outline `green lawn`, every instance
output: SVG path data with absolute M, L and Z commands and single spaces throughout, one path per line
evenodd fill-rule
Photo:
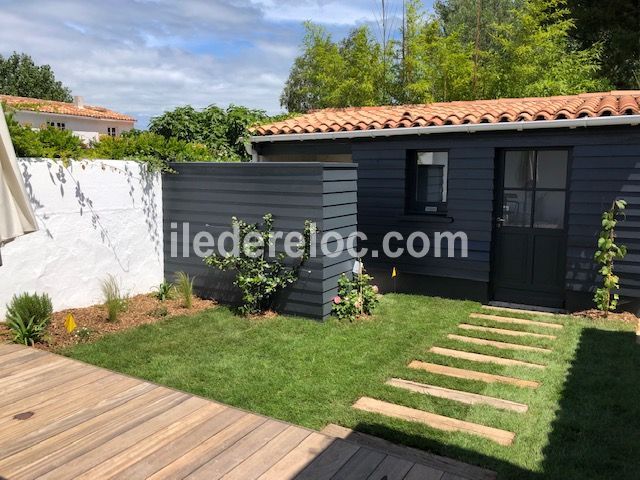
M 632 325 L 614 322 L 601 322 L 561 317 L 565 327 L 555 340 L 529 340 L 458 330 L 457 323 L 465 322 L 498 327 L 490 322 L 468 320 L 469 313 L 481 310 L 477 303 L 404 295 L 385 295 L 375 319 L 347 325 L 332 321 L 321 323 L 287 316 L 258 321 L 239 318 L 223 307 L 189 317 L 176 318 L 106 337 L 92 344 L 83 344 L 63 353 L 74 358 L 315 429 L 332 422 L 494 469 L 504 478 L 577 479 L 640 479 L 640 457 L 636 449 L 640 444 L 640 345 L 635 344 Z M 507 448 L 468 434 L 442 432 L 415 424 L 353 410 L 350 405 L 363 395 L 516 432 L 515 444 Z M 391 376 L 528 403 L 530 412 L 524 414 L 501 411 L 487 406 L 469 406 L 400 390 L 383 384 Z M 456 379 L 407 369 L 406 364 L 414 359 L 540 381 L 542 385 L 536 390 Z M 548 364 L 547 370 L 493 366 L 467 361 L 450 359 L 426 352 L 434 345 Z M 446 339 L 452 333 L 555 348 L 552 354 L 503 351 Z M 547 330 L 514 325 L 507 328 L 553 333 Z

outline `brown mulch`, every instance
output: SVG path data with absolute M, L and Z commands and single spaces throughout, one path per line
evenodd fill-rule
M 587 310 L 571 313 L 575 316 L 585 317 L 590 319 L 599 320 L 607 320 L 622 321 L 628 323 L 636 324 L 639 322 L 639 318 L 635 314 L 628 312 L 610 312 L 607 317 L 604 312 L 600 310 L 596 309 Z
M 107 334 L 129 329 L 140 325 L 156 323 L 173 316 L 198 313 L 216 306 L 216 302 L 194 297 L 191 310 L 184 308 L 181 301 L 176 299 L 161 301 L 149 293 L 128 298 L 127 311 L 121 313 L 117 322 L 108 322 L 105 306 L 101 305 L 64 310 L 54 313 L 48 332 L 45 343 L 36 344 L 37 348 L 51 351 L 70 346 L 86 341 L 93 341 Z M 73 316 L 78 329 L 70 334 L 65 329 L 64 322 L 70 312 Z M 4 339 L 10 340 L 10 336 L 7 328 L 3 326 L 0 330 L 0 341 Z M 86 336 L 79 337 L 77 333 L 84 329 L 88 329 Z

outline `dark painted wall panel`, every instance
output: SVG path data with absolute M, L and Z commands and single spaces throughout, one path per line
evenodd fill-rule
M 201 258 L 193 254 L 188 258 L 182 258 L 183 240 L 182 224 L 187 221 L 190 226 L 187 249 L 197 231 L 208 231 L 216 236 L 230 229 L 232 215 L 249 222 L 258 222 L 265 213 L 273 213 L 275 230 L 301 232 L 307 219 L 315 221 L 321 231 L 335 229 L 345 236 L 356 230 L 357 210 L 357 166 L 353 164 L 342 165 L 314 163 L 208 164 L 191 163 L 171 165 L 178 174 L 163 176 L 165 276 L 170 279 L 180 270 L 196 277 L 194 285 L 198 293 L 226 303 L 238 304 L 241 298 L 239 290 L 232 285 L 234 272 L 222 272 L 206 266 Z M 278 308 L 285 313 L 325 318 L 331 311 L 331 300 L 337 291 L 337 280 L 342 273 L 351 271 L 353 259 L 344 254 L 337 258 L 311 258 L 301 267 L 298 281 L 284 292 L 278 300 Z M 178 258 L 171 258 L 171 232 L 177 232 L 177 245 Z

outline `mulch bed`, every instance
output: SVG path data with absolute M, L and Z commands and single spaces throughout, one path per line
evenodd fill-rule
M 129 329 L 140 325 L 156 323 L 170 317 L 188 314 L 190 315 L 213 308 L 217 305 L 214 301 L 194 297 L 191 310 L 184 308 L 181 301 L 176 299 L 161 301 L 157 299 L 151 294 L 133 296 L 128 299 L 127 311 L 121 313 L 117 322 L 108 322 L 105 306 L 101 305 L 71 309 L 55 312 L 48 330 L 47 342 L 34 345 L 38 348 L 51 351 L 57 350 L 86 341 L 93 341 L 107 334 Z M 65 329 L 64 322 L 70 312 L 73 316 L 77 327 L 74 333 L 70 334 Z M 0 341 L 11 339 L 7 328 L 3 325 L 0 330 Z M 77 333 L 84 329 L 88 329 L 85 336 L 79 337 Z
M 572 313 L 572 315 L 577 316 L 600 320 L 609 320 L 622 321 L 628 323 L 637 324 L 639 320 L 637 316 L 632 313 L 628 312 L 619 312 L 621 313 L 610 312 L 607 317 L 604 312 L 600 310 L 595 309 L 586 310 Z

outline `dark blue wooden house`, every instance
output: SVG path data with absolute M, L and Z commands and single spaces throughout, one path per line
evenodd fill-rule
M 259 127 L 252 138 L 254 161 L 301 162 L 352 162 L 358 164 L 358 228 L 369 237 L 363 246 L 382 251 L 382 237 L 392 229 L 407 235 L 417 230 L 425 232 L 462 231 L 468 235 L 468 255 L 412 257 L 406 254 L 394 259 L 383 256 L 365 258 L 365 264 L 383 286 L 405 292 L 574 310 L 592 306 L 593 292 L 599 281 L 593 257 L 602 211 L 620 197 L 629 202 L 626 219 L 619 224 L 618 239 L 630 249 L 627 257 L 616 266 L 621 278 L 621 293 L 628 308 L 636 309 L 640 294 L 640 91 L 621 91 L 556 97 L 489 100 L 418 105 L 320 110 L 282 122 Z M 399 274 L 392 285 L 390 274 L 395 266 Z

